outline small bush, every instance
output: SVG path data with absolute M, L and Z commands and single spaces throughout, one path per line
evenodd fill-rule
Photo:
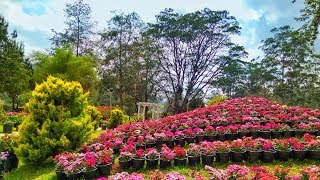
M 112 106 L 99 106 L 97 107 L 101 114 L 104 120 L 109 120 L 110 118 L 111 111 L 115 108 Z
M 6 121 L 6 115 L 4 109 L 4 103 L 0 101 L 0 123 L 2 123 Z
M 112 110 L 110 115 L 110 119 L 108 123 L 108 127 L 110 128 L 114 128 L 123 123 L 125 116 L 124 112 L 122 110 L 118 109 L 113 109 L 115 110 Z
M 86 111 L 89 116 L 90 116 L 93 123 L 95 129 L 97 129 L 102 119 L 102 116 L 100 112 L 96 107 L 92 106 L 87 106 Z
M 217 104 L 226 100 L 227 98 L 226 97 L 222 95 L 217 95 L 219 96 L 216 96 L 210 99 L 208 103 L 208 105 L 212 105 Z
M 69 151 L 74 150 L 80 147 L 89 139 L 93 129 L 90 116 L 87 114 L 86 109 L 88 105 L 88 101 L 87 100 L 88 94 L 84 94 L 81 84 L 77 82 L 69 82 L 53 77 L 48 77 L 47 81 L 36 86 L 29 101 L 26 105 L 27 110 L 30 114 L 30 116 L 26 118 L 19 128 L 19 145 L 16 149 L 16 152 L 21 159 L 26 163 L 41 164 L 52 162 L 52 157 L 64 151 Z

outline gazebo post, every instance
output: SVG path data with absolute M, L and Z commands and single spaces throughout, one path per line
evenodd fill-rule
M 143 121 L 145 121 L 145 113 L 146 107 L 147 106 L 143 105 Z

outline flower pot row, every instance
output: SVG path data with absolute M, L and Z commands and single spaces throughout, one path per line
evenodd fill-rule
M 106 164 L 108 165 L 99 165 L 95 168 L 93 170 L 87 171 L 80 171 L 69 173 L 58 171 L 56 171 L 57 179 L 60 180 L 79 180 L 84 178 L 86 180 L 94 180 L 98 177 L 106 177 L 110 175 L 111 168 L 111 164 Z

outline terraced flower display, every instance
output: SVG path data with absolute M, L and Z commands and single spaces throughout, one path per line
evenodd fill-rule
M 124 172 L 138 167 L 140 169 L 149 170 L 157 168 L 167 168 L 187 164 L 191 166 L 203 165 L 211 165 L 216 162 L 223 163 L 237 163 L 245 161 L 261 161 L 267 163 L 277 159 L 282 161 L 286 161 L 291 158 L 300 161 L 306 159 L 320 160 L 320 140 L 316 139 L 316 136 L 320 135 L 320 109 L 315 109 L 285 106 L 276 102 L 270 101 L 264 98 L 250 97 L 233 99 L 214 105 L 198 109 L 180 114 L 159 119 L 122 125 L 114 129 L 108 130 L 78 151 L 80 153 L 72 154 L 74 158 L 69 162 L 65 162 L 66 168 L 71 166 L 79 168 L 71 172 L 83 172 L 84 167 L 88 167 L 88 160 L 82 157 L 88 157 L 88 153 L 94 153 L 98 154 L 102 151 L 110 152 L 110 164 L 107 174 L 98 168 L 91 168 L 104 176 L 110 175 L 111 164 L 120 164 L 120 171 Z M 247 176 L 245 168 L 239 166 L 236 179 L 241 176 Z M 222 172 L 232 176 L 234 175 L 228 169 Z M 134 165 L 138 156 L 140 160 L 140 166 Z M 96 162 L 94 166 L 99 167 L 100 162 L 91 160 L 90 163 Z M 65 173 L 70 174 L 67 168 L 59 173 Z M 77 163 L 81 162 L 79 166 L 72 166 L 72 163 Z M 176 163 L 177 159 L 184 160 L 185 162 Z M 257 173 L 258 169 L 249 171 Z M 58 162 L 59 168 L 64 169 L 60 167 L 62 163 Z M 184 147 L 185 153 L 180 147 Z

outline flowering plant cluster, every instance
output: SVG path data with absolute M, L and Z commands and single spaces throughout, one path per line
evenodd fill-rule
M 152 148 L 148 148 L 147 150 L 146 148 L 146 157 L 151 160 L 154 160 L 159 158 L 159 154 L 156 149 Z
M 137 159 L 144 159 L 145 157 L 145 150 L 143 149 L 140 149 L 136 150 L 136 151 L 134 155 L 134 158 Z
M 230 145 L 230 149 L 234 152 L 243 152 L 245 148 L 243 141 L 240 139 L 232 141 Z
M 184 159 L 188 156 L 186 156 L 186 152 L 185 149 L 179 146 L 175 146 L 177 147 L 174 147 L 173 151 L 175 155 L 176 158 L 179 159 Z
M 9 152 L 1 152 L 1 155 L 0 160 L 2 163 L 6 161 L 9 154 Z
M 229 143 L 227 141 L 223 142 L 219 141 L 215 141 L 217 142 L 214 142 L 214 146 L 217 151 L 217 152 L 224 153 L 228 152 L 230 151 L 229 147 Z
M 174 151 L 173 151 L 164 144 L 163 145 L 161 149 L 161 159 L 164 160 L 169 161 L 174 160 L 172 159 L 176 156 L 175 155 Z
M 201 151 L 201 146 L 194 143 L 192 143 L 188 146 L 190 146 L 188 150 L 187 149 L 188 156 L 199 156 Z
M 202 149 L 201 152 L 204 154 L 209 155 L 213 155 L 216 151 L 216 149 L 213 142 L 202 141 L 200 145 Z

